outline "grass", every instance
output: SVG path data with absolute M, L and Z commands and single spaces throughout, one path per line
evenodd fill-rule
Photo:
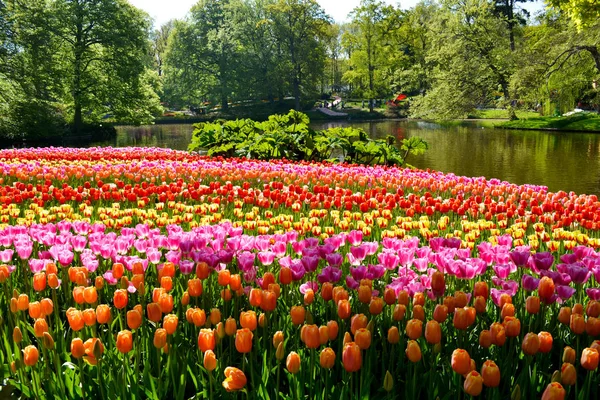
M 484 109 L 482 110 L 475 110 L 466 117 L 469 119 L 509 119 L 508 111 L 505 109 Z M 539 117 L 539 113 L 533 111 L 523 110 L 516 110 L 516 114 L 519 119 L 523 119 Z
M 565 130 L 600 131 L 600 115 L 588 113 L 579 113 L 566 117 L 539 117 L 526 119 L 522 119 L 513 121 L 509 121 L 496 125 L 498 127 L 516 129 L 550 129 Z

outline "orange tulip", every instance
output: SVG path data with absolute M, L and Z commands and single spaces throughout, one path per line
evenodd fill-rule
M 506 331 L 503 325 L 499 323 L 496 322 L 491 324 L 490 330 L 494 344 L 498 346 L 503 346 L 506 340 Z
M 202 282 L 201 280 L 197 278 L 192 278 L 194 279 L 189 279 L 187 283 L 187 291 L 189 295 L 190 296 L 195 298 L 201 296 L 203 291 L 203 287 Z
M 147 304 L 146 308 L 146 312 L 149 320 L 153 322 L 159 322 L 162 318 L 162 312 L 160 307 L 158 303 L 154 302 L 152 303 Z
M 337 303 L 337 307 L 338 317 L 341 319 L 346 319 L 350 317 L 351 313 L 351 308 L 350 303 L 348 300 L 344 299 L 345 300 L 341 300 Z
M 393 316 L 394 321 L 401 321 L 404 319 L 406 312 L 406 306 L 402 304 L 398 304 L 394 307 L 393 314 L 392 318 Z
M 371 287 L 365 285 L 361 285 L 358 289 L 358 298 L 360 302 L 364 304 L 368 304 L 371 300 L 372 295 L 372 291 Z
M 574 364 L 576 359 L 576 353 L 574 349 L 569 346 L 566 346 L 563 351 L 562 361 L 568 363 Z
M 571 316 L 572 312 L 570 307 L 561 307 L 559 311 L 558 318 L 559 322 L 565 325 L 569 325 L 570 324 Z
M 284 335 L 282 331 L 277 331 L 273 336 L 273 341 L 272 341 L 274 348 L 276 348 L 278 347 L 280 343 L 284 342 Z
M 319 336 L 320 344 L 322 345 L 326 344 L 329 340 L 329 330 L 327 326 L 325 325 L 321 325 L 318 330 L 319 332 Z
M 477 296 L 474 301 L 474 307 L 477 313 L 482 314 L 480 313 L 485 313 L 487 307 L 487 303 L 485 298 L 482 296 Z
M 251 331 L 247 328 L 238 329 L 236 333 L 235 340 L 235 345 L 238 352 L 243 353 L 249 353 L 252 349 L 252 343 L 253 335 Z
M 473 292 L 473 296 L 477 297 L 482 296 L 487 301 L 489 294 L 488 284 L 486 282 L 480 281 L 475 283 Z
M 335 321 L 332 320 L 327 323 L 327 325 L 329 336 L 329 340 L 334 340 L 337 338 L 339 329 L 338 325 L 339 324 Z
M 111 318 L 111 313 L 110 308 L 109 306 L 105 304 L 101 304 L 96 307 L 96 318 L 98 323 L 101 324 L 108 324 Z
M 554 281 L 549 277 L 545 276 L 541 278 L 538 287 L 538 295 L 544 302 L 548 303 L 554 294 L 555 290 L 555 286 Z
M 73 338 L 71 344 L 71 352 L 72 356 L 78 359 L 82 357 L 85 353 L 84 344 L 82 339 L 80 338 Z
M 409 296 L 407 291 L 403 290 L 401 290 L 401 291 L 397 293 L 397 298 L 398 304 L 404 305 L 405 307 L 408 306 L 409 302 Z
M 356 332 L 354 339 L 356 344 L 358 345 L 361 350 L 365 350 L 369 348 L 371 344 L 371 331 L 365 328 L 362 328 L 357 331 Z
M 368 321 L 367 317 L 363 314 L 355 314 L 351 319 L 350 330 L 353 335 L 355 334 L 357 330 L 362 328 L 366 328 Z
M 283 285 L 287 285 L 291 283 L 293 279 L 292 271 L 290 268 L 286 267 L 282 267 L 279 274 L 279 282 Z
M 372 315 L 378 315 L 382 313 L 384 305 L 384 301 L 379 297 L 372 297 L 372 298 L 369 304 L 369 313 Z
M 96 365 L 99 357 L 101 357 L 104 351 L 104 347 L 100 339 L 96 338 L 90 338 L 84 342 L 85 357 L 84 357 L 87 362 L 93 365 Z
M 296 352 L 293 351 L 288 354 L 286 361 L 286 368 L 290 373 L 295 374 L 299 371 L 301 362 L 300 357 Z
M 592 317 L 596 318 L 600 317 L 600 302 L 594 300 L 590 300 L 587 304 L 586 309 L 586 314 L 588 317 Z
M 329 282 L 324 282 L 321 288 L 321 296 L 325 302 L 332 300 L 333 296 L 333 285 Z
M 74 331 L 78 331 L 82 329 L 84 325 L 83 315 L 81 311 L 74 308 L 69 308 L 66 313 L 67 318 L 69 325 Z
M 578 335 L 584 333 L 586 325 L 584 317 L 580 314 L 571 314 L 570 321 L 570 328 L 572 332 Z
M 413 311 L 413 319 L 417 319 L 423 321 L 425 320 L 425 313 L 423 307 L 420 305 L 414 305 L 413 308 L 412 313 Z
M 522 349 L 524 354 L 531 356 L 535 355 L 539 350 L 540 344 L 540 340 L 537 334 L 532 332 L 528 332 L 525 336 L 522 342 Z
M 447 306 L 441 304 L 437 304 L 435 308 L 433 313 L 433 317 L 437 322 L 442 323 L 447 319 L 448 314 L 448 310 Z
M 92 326 L 96 324 L 97 320 L 96 311 L 92 308 L 88 308 L 82 312 L 83 319 L 86 326 Z
M 581 366 L 587 370 L 591 371 L 597 369 L 599 362 L 599 353 L 597 349 L 591 348 L 585 348 L 582 352 L 580 362 Z
M 261 305 L 262 299 L 262 290 L 257 288 L 254 288 L 250 290 L 249 297 L 249 301 L 250 305 L 254 307 L 258 307 Z
M 153 343 L 154 347 L 158 349 L 162 349 L 166 345 L 167 341 L 167 333 L 165 329 L 163 328 L 159 328 L 154 332 Z
M 306 312 L 303 306 L 292 306 L 290 316 L 291 314 L 291 318 L 293 325 L 299 325 L 303 323 L 304 323 Z
M 590 336 L 594 337 L 600 335 L 600 319 L 593 317 L 589 316 L 586 322 L 586 333 Z
M 210 314 L 209 319 L 211 324 L 213 325 L 217 325 L 221 320 L 221 313 L 219 309 L 217 308 L 212 308 Z
M 500 371 L 498 367 L 493 360 L 486 360 L 483 364 L 481 370 L 481 375 L 483 379 L 483 384 L 487 387 L 495 387 L 499 386 L 500 381 L 501 377 Z
M 208 351 L 204 352 L 203 363 L 204 368 L 208 371 L 212 371 L 216 369 L 217 363 L 217 361 L 215 353 L 211 350 L 206 350 Z
M 445 285 L 445 277 L 443 272 L 439 271 L 436 271 L 432 274 L 431 279 L 431 288 L 433 292 L 436 297 L 440 297 L 443 296 L 446 288 Z
M 572 313 L 575 314 L 583 315 L 583 308 L 582 304 L 578 303 L 577 303 L 573 306 L 572 311 Z
M 409 340 L 407 344 L 407 349 L 406 347 L 405 353 L 407 357 L 411 362 L 416 363 L 420 361 L 422 356 L 421 350 L 419 345 L 417 341 L 413 340 Z
M 13 329 L 13 341 L 18 344 L 19 342 L 20 344 L 23 338 L 23 337 L 21 329 L 18 326 Z
M 166 293 L 162 293 L 159 298 L 158 300 L 158 304 L 160 308 L 161 313 L 167 314 L 172 312 L 174 305 L 173 295 Z
M 225 286 L 229 285 L 230 281 L 231 275 L 230 271 L 226 269 L 219 271 L 217 276 L 218 284 L 221 286 Z
M 307 289 L 304 295 L 304 299 L 303 297 L 304 303 L 305 305 L 309 305 L 313 303 L 314 299 L 314 291 L 311 289 Z
M 125 354 L 132 350 L 133 346 L 133 342 L 132 335 L 131 331 L 127 330 L 124 330 L 117 333 L 116 347 L 118 351 Z
M 493 344 L 493 340 L 491 332 L 488 330 L 482 330 L 480 333 L 479 338 L 479 342 L 480 346 L 484 348 L 488 348 Z
M 333 368 L 335 361 L 336 356 L 334 351 L 330 348 L 328 347 L 324 349 L 323 349 L 320 354 L 319 361 L 322 368 L 329 369 Z
M 30 302 L 29 305 L 29 310 L 28 308 L 29 315 L 32 319 L 36 319 L 41 317 L 42 315 L 42 308 L 40 303 L 36 301 L 37 302 Z
M 501 314 L 501 319 L 503 320 L 507 317 L 514 317 L 515 313 L 515 308 L 513 304 L 507 303 L 502 307 Z
M 543 331 L 538 334 L 538 336 L 540 341 L 540 345 L 539 350 L 542 353 L 549 353 L 552 349 L 553 342 L 553 338 L 551 334 L 548 332 Z
M 44 272 L 39 272 L 33 275 L 33 286 L 34 290 L 38 292 L 43 291 L 46 287 L 47 282 L 46 279 L 46 273 Z
M 465 375 L 467 373 L 471 370 L 471 359 L 468 352 L 462 349 L 456 349 L 452 354 L 451 361 L 451 365 L 453 370 L 457 373 L 461 375 Z
M 456 307 L 456 303 L 454 297 L 450 296 L 444 298 L 444 303 L 442 303 L 446 306 L 447 310 L 447 313 L 451 314 L 454 313 Z
M 84 288 L 83 293 L 84 301 L 89 304 L 93 304 L 97 302 L 98 295 L 97 292 L 96 288 L 92 286 L 90 286 Z
M 472 396 L 477 396 L 482 393 L 483 387 L 483 379 L 480 374 L 476 371 L 470 371 L 467 375 L 464 384 L 464 389 L 466 393 Z
M 200 279 L 202 280 L 207 279 L 210 273 L 210 268 L 206 262 L 199 262 L 196 266 L 196 276 Z
M 169 314 L 164 316 L 163 321 L 163 328 L 166 330 L 167 334 L 171 335 L 174 334 L 177 328 L 178 324 L 178 317 L 174 314 Z
M 344 369 L 348 372 L 355 372 L 361 369 L 362 363 L 362 357 L 361 350 L 357 344 L 353 342 L 349 342 L 344 345 L 342 355 L 342 362 Z
M 536 314 L 539 312 L 540 308 L 540 298 L 536 296 L 529 296 L 526 300 L 526 311 L 530 314 Z
M 128 295 L 126 290 L 122 289 L 117 289 L 114 294 L 113 301 L 114 306 L 118 309 L 122 309 L 126 307 L 128 302 Z
M 204 353 L 210 350 L 214 350 L 216 344 L 216 340 L 215 333 L 212 329 L 201 329 L 198 336 L 198 345 L 200 350 Z
M 28 310 L 29 306 L 29 299 L 28 295 L 24 294 L 20 294 L 18 297 L 17 302 L 17 307 L 18 311 L 23 311 Z
M 563 363 L 562 367 L 561 368 L 561 384 L 564 386 L 571 386 L 575 385 L 577 378 L 577 373 L 575 368 L 573 364 L 569 363 Z
M 566 391 L 560 383 L 556 382 L 551 382 L 546 388 L 542 396 L 542 400 L 564 400 L 566 395 Z
M 423 329 L 422 324 L 423 326 L 423 321 L 416 319 L 412 319 L 407 322 L 406 328 L 406 332 L 409 338 L 413 340 L 416 340 L 420 338 L 422 334 Z
M 47 299 L 49 298 L 45 298 L 40 301 L 41 311 L 42 309 L 42 315 L 47 316 L 52 315 L 54 310 L 54 305 L 52 301 L 53 300 Z
M 246 312 L 241 312 L 240 317 L 240 324 L 242 328 L 246 328 L 250 330 L 250 331 L 254 331 L 257 327 L 257 317 L 255 312 L 253 311 L 248 311 Z
M 453 318 L 453 324 L 456 329 L 462 330 L 466 330 L 469 326 L 469 317 L 465 308 L 458 308 L 458 306 L 455 310 Z
M 26 366 L 34 366 L 37 362 L 39 358 L 39 353 L 38 349 L 34 346 L 32 345 L 28 345 L 23 351 L 23 361 Z
M 232 336 L 236 333 L 237 329 L 237 324 L 235 319 L 230 317 L 226 320 L 225 325 L 225 332 L 227 336 Z
M 384 292 L 384 301 L 387 305 L 391 305 L 396 303 L 397 299 L 396 294 L 394 289 L 390 288 L 386 288 Z
M 506 317 L 503 322 L 503 325 L 505 329 L 507 338 L 508 337 L 515 337 L 519 336 L 521 327 L 520 320 L 514 317 Z
M 396 344 L 400 341 L 400 336 L 398 328 L 395 326 L 393 326 L 389 328 L 387 336 L 387 339 L 390 344 Z
M 205 325 L 206 321 L 206 314 L 204 310 L 196 308 L 191 312 L 192 322 L 196 327 L 200 327 Z
M 456 291 L 454 295 L 455 303 L 455 307 L 458 308 L 462 308 L 466 307 L 468 303 L 468 299 L 467 295 L 464 292 L 460 291 Z
M 246 376 L 245 376 L 244 372 L 236 368 L 232 367 L 227 367 L 224 372 L 226 378 L 222 384 L 225 389 L 229 392 L 240 390 L 244 388 L 247 382 Z
M 428 343 L 432 344 L 436 344 L 441 342 L 441 338 L 442 334 L 440 325 L 436 320 L 431 320 L 427 322 L 425 329 L 425 337 Z
M 139 311 L 134 309 L 127 312 L 127 323 L 128 327 L 132 330 L 138 329 L 141 326 L 142 322 L 142 317 Z

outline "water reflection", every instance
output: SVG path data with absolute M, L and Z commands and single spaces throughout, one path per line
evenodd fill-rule
M 423 155 L 410 158 L 407 162 L 419 168 L 426 168 L 468 176 L 484 176 L 488 178 L 496 178 L 520 184 L 528 183 L 548 186 L 551 191 L 565 190 L 579 193 L 600 194 L 600 135 L 592 134 L 503 130 L 491 128 L 490 124 L 484 125 L 478 122 L 446 125 L 422 121 L 383 121 L 379 122 L 331 122 L 311 124 L 314 129 L 352 125 L 363 129 L 375 138 L 383 138 L 392 134 L 400 139 L 418 135 L 429 141 L 430 149 Z M 155 146 L 185 150 L 191 139 L 193 127 L 189 125 L 156 125 L 139 127 L 118 127 L 118 135 L 113 141 L 93 143 L 93 145 L 128 146 Z

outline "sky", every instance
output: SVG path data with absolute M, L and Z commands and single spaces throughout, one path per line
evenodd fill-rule
M 131 4 L 146 11 L 154 20 L 155 27 L 159 27 L 166 22 L 172 19 L 180 19 L 184 17 L 189 10 L 198 0 L 128 0 Z M 317 0 L 326 12 L 337 22 L 345 22 L 350 11 L 359 5 L 360 0 Z M 532 14 L 544 7 L 542 0 L 536 0 L 532 3 L 525 3 L 524 7 L 529 10 Z M 406 0 L 400 2 L 401 8 L 406 9 L 413 7 L 419 0 Z M 388 4 L 398 5 L 398 0 L 382 0 Z

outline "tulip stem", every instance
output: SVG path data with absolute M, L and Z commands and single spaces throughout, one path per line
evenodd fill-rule
M 161 398 L 161 348 L 157 348 L 157 386 L 158 398 Z
M 212 400 L 213 398 L 213 388 L 212 375 L 212 371 L 208 371 L 209 385 L 209 399 Z
M 84 399 L 86 398 L 85 393 L 85 384 L 84 375 L 85 377 L 84 370 L 84 364 L 81 357 L 78 359 L 79 369 L 80 380 L 82 392 L 82 399 Z
M 278 360 L 277 365 L 277 383 L 276 388 L 275 399 L 278 399 L 279 397 L 280 380 L 281 366 L 280 362 Z
M 98 360 L 97 363 L 97 376 L 99 387 L 100 385 L 101 398 L 104 399 L 106 398 L 104 393 L 103 382 L 102 384 L 103 378 L 102 380 L 101 362 L 102 364 L 101 360 Z

